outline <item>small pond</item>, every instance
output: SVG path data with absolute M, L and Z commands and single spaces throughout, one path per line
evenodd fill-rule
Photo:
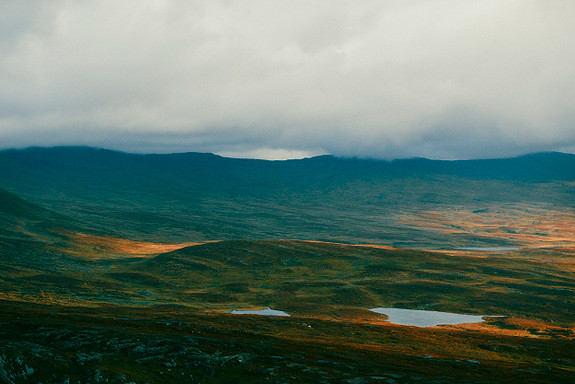
M 266 309 L 258 310 L 234 310 L 231 312 L 232 314 L 245 315 L 253 315 L 274 316 L 285 316 L 289 317 L 290 315 L 282 311 L 278 310 L 274 310 L 267 307 Z
M 435 311 L 388 308 L 379 307 L 370 309 L 370 311 L 387 315 L 389 322 L 400 325 L 405 325 L 421 327 L 431 327 L 439 325 L 471 323 L 478 323 L 483 321 L 483 316 L 475 315 L 469 315 L 452 313 Z

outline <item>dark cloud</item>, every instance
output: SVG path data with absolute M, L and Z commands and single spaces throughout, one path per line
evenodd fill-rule
M 575 110 L 572 105 L 575 95 L 575 3 L 566 0 L 494 1 L 449 0 L 332 2 L 326 1 L 134 1 L 32 2 L 8 1 L 0 21 L 0 142 L 2 148 L 35 145 L 90 145 L 139 152 L 204 151 L 236 156 L 285 157 L 329 153 L 337 155 L 384 158 L 422 156 L 437 158 L 464 158 L 510 156 L 528 152 L 556 150 L 575 152 Z

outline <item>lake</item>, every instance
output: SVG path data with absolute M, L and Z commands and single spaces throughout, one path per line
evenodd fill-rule
M 389 322 L 400 325 L 405 325 L 421 327 L 431 327 L 439 325 L 471 323 L 478 323 L 484 321 L 481 315 L 470 315 L 435 311 L 388 308 L 379 307 L 370 309 L 370 311 L 387 315 Z

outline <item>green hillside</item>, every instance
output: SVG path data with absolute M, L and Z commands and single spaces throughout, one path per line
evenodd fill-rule
M 437 161 L 418 159 L 391 161 L 343 159 L 326 156 L 300 160 L 270 161 L 224 158 L 209 154 L 138 155 L 88 148 L 30 148 L 32 149 L 0 151 L 0 186 L 30 200 L 89 224 L 92 230 L 107 232 L 111 230 L 118 236 L 164 242 L 199 241 L 218 239 L 298 238 L 353 243 L 373 243 L 404 247 L 435 248 L 494 244 L 489 239 L 466 235 L 457 238 L 402 223 L 401 217 L 429 210 L 466 208 L 474 211 L 507 208 L 523 210 L 524 206 L 572 210 L 575 192 L 575 155 L 555 153 L 533 155 L 510 159 L 466 161 Z

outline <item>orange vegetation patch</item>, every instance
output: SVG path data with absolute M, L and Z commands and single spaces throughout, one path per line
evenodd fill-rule
M 546 322 L 516 318 L 505 318 L 503 321 L 503 326 L 489 323 L 491 322 L 471 323 L 443 326 L 445 327 L 468 330 L 496 335 L 507 336 L 527 337 L 532 338 L 542 338 L 546 339 L 559 337 L 574 340 L 575 338 L 575 328 L 569 327 L 560 327 Z
M 408 214 L 400 216 L 400 220 L 403 225 L 439 232 L 447 235 L 460 234 L 492 240 L 500 240 L 505 243 L 510 243 L 525 247 L 560 247 L 566 249 L 575 250 L 575 211 L 570 209 L 558 210 L 518 206 L 509 208 L 493 207 L 488 209 L 475 211 L 467 210 L 457 210 L 425 211 L 418 214 Z
M 36 294 L 26 294 L 6 292 L 0 292 L 0 300 L 3 300 L 15 302 L 28 303 L 43 304 L 56 305 L 70 307 L 97 307 L 99 303 L 93 302 L 76 300 L 61 296 L 57 296 L 50 293 L 45 293 L 40 291 Z
M 301 240 L 283 239 L 279 240 L 282 241 L 298 241 L 310 243 L 326 244 L 335 245 L 347 246 L 360 247 L 366 247 L 382 249 L 391 250 L 395 250 L 398 249 L 390 246 L 389 246 L 370 244 L 349 244 L 333 242 L 322 241 L 308 240 Z
M 91 255 L 97 254 L 120 255 L 140 256 L 143 257 L 172 251 L 186 247 L 203 244 L 204 243 L 193 242 L 173 244 L 166 244 L 132 240 L 107 236 L 100 236 L 88 234 L 76 233 L 68 236 L 75 241 L 76 249 L 73 253 L 80 253 L 85 254 L 87 249 L 91 250 Z

